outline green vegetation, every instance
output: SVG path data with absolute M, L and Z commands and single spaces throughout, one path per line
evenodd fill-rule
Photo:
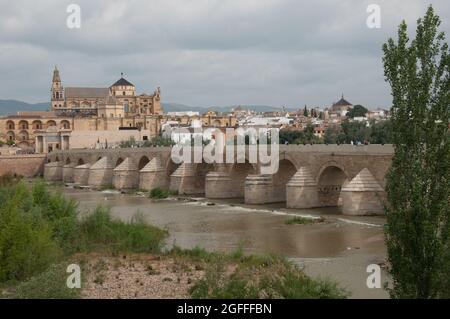
M 100 251 L 117 253 L 121 251 L 141 253 L 159 253 L 167 232 L 145 223 L 141 215 L 134 216 L 130 222 L 126 223 L 113 219 L 107 209 L 100 207 L 82 217 L 78 216 L 77 205 L 74 201 L 65 199 L 60 193 L 51 193 L 43 182 L 36 182 L 31 188 L 23 182 L 17 182 L 10 185 L 0 187 L 0 284 L 7 284 L 25 280 L 31 277 L 44 272 L 52 264 L 56 263 L 77 252 Z
M 355 105 L 347 112 L 346 116 L 349 118 L 359 117 L 363 117 L 368 113 L 368 109 L 361 105 Z
M 348 293 L 329 280 L 318 280 L 307 277 L 298 267 L 281 257 L 245 255 L 241 249 L 230 253 L 208 252 L 200 248 L 185 250 L 177 247 L 163 253 L 161 249 L 168 232 L 145 223 L 142 215 L 135 215 L 128 224 L 112 218 L 108 209 L 100 207 L 79 216 L 77 203 L 63 197 L 61 193 L 50 191 L 42 181 L 29 185 L 16 179 L 5 178 L 0 187 L 0 285 L 2 293 L 0 297 L 31 298 L 79 298 L 81 293 L 79 289 L 69 289 L 66 285 L 68 264 L 77 263 L 83 268 L 85 264 L 83 253 L 98 252 L 116 257 L 120 253 L 147 253 L 166 256 L 187 261 L 194 264 L 196 270 L 205 270 L 205 276 L 194 284 L 190 292 L 193 298 L 344 298 Z M 105 279 L 101 271 L 94 279 L 94 283 L 102 283 Z M 150 266 L 147 270 L 150 275 L 156 273 Z
M 330 280 L 312 279 L 304 274 L 296 265 L 281 257 L 275 256 L 246 256 L 240 249 L 230 254 L 222 253 L 209 253 L 199 248 L 188 251 L 179 249 L 171 254 L 193 258 L 199 261 L 206 261 L 205 276 L 194 284 L 190 291 L 192 298 L 235 299 L 278 298 L 346 298 L 349 294 Z
M 161 187 L 156 187 L 151 190 L 149 194 L 149 197 L 153 199 L 163 199 L 167 198 L 172 195 L 176 195 L 176 192 L 167 189 L 159 188 Z
M 133 136 L 126 140 L 122 141 L 119 143 L 119 147 L 122 148 L 124 148 L 137 147 L 138 143 L 134 137 Z
M 158 228 L 148 224 L 144 220 L 143 216 L 139 214 L 134 215 L 129 223 L 124 223 L 121 221 L 113 219 L 108 209 L 99 206 L 95 211 L 87 215 L 81 221 L 79 227 L 79 238 L 77 244 L 78 251 L 109 251 L 113 253 L 123 252 L 144 253 L 160 253 L 163 242 L 167 235 L 167 231 Z
M 321 216 L 321 218 L 308 218 L 300 217 L 296 216 L 285 221 L 285 224 L 289 225 L 298 224 L 312 224 L 322 222 L 324 222 L 324 220 Z
M 159 136 L 155 136 L 150 140 L 140 141 L 136 141 L 135 137 L 131 137 L 127 140 L 119 142 L 119 147 L 122 148 L 140 147 L 169 146 L 173 146 L 175 143 L 169 138 L 167 138 Z
M 143 146 L 147 147 L 152 146 L 171 146 L 175 145 L 175 142 L 170 139 L 172 138 L 168 138 L 160 136 L 155 136 L 149 141 L 144 141 Z
M 323 144 L 323 140 L 320 138 L 314 135 L 314 127 L 309 123 L 306 128 L 302 131 L 292 130 L 280 130 L 279 134 L 280 144 Z
M 48 269 L 24 282 L 20 283 L 15 289 L 13 297 L 23 299 L 71 299 L 80 298 L 80 289 L 70 289 L 66 287 L 66 282 L 68 274 L 66 271 L 67 263 L 58 263 L 50 266 Z
M 381 144 L 392 143 L 392 126 L 391 121 L 387 120 L 376 123 L 370 121 L 368 126 L 365 122 L 345 121 L 341 124 L 341 127 L 335 125 L 330 126 L 325 132 L 324 138 L 324 142 L 328 144 L 348 144 L 353 141 L 354 143 L 359 142 L 364 143 L 365 141 L 372 144 Z
M 450 298 L 450 134 L 449 130 L 450 108 L 450 52 L 443 33 L 438 33 L 440 19 L 430 6 L 424 18 L 418 20 L 415 40 L 409 41 L 406 22 L 402 22 L 399 27 L 397 43 L 391 38 L 383 47 L 384 55 L 383 59 L 385 76 L 392 89 L 393 102 L 392 115 L 393 136 L 395 151 L 391 167 L 388 173 L 386 189 L 390 205 L 386 209 L 387 223 L 385 228 L 389 271 L 393 279 L 393 286 L 389 291 L 392 298 Z

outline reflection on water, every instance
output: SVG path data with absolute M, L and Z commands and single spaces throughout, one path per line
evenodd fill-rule
M 382 231 L 383 218 L 377 217 L 349 217 L 335 214 L 337 210 L 331 209 L 290 210 L 282 208 L 282 204 L 257 206 L 244 205 L 236 201 L 216 201 L 214 205 L 209 204 L 209 200 L 188 201 L 172 199 L 154 202 L 147 198 L 141 196 L 83 190 L 78 190 L 67 188 L 63 191 L 70 197 L 79 201 L 81 209 L 91 209 L 100 204 L 111 206 L 113 215 L 128 221 L 137 212 L 141 212 L 150 223 L 162 227 L 166 227 L 170 231 L 170 236 L 167 242 L 169 246 L 175 244 L 184 248 L 200 246 L 210 250 L 228 251 L 241 247 L 247 252 L 258 253 L 275 253 L 296 258 L 321 257 L 336 257 L 350 248 L 362 248 L 369 253 L 378 253 L 384 250 Z M 288 225 L 284 223 L 291 215 L 314 216 L 325 215 L 328 222 L 312 225 Z

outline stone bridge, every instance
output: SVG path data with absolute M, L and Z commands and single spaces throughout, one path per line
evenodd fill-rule
M 340 207 L 342 213 L 355 215 L 382 214 L 385 197 L 384 189 L 386 173 L 390 166 L 394 148 L 390 145 L 279 145 L 279 168 L 276 174 L 270 175 L 260 174 L 260 163 L 249 163 L 217 164 L 175 164 L 171 159 L 171 148 L 161 147 L 95 150 L 68 150 L 49 153 L 44 169 L 44 176 L 46 180 L 86 185 L 97 189 L 113 187 L 122 190 L 138 189 L 149 190 L 158 187 L 170 189 L 186 195 L 203 195 L 210 199 L 241 198 L 248 204 L 260 204 L 285 202 L 287 208 Z

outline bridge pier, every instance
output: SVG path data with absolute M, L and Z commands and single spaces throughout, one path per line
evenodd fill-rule
M 124 161 L 113 170 L 113 178 L 112 183 L 114 188 L 122 190 L 130 189 L 134 189 L 138 187 L 139 183 L 139 174 L 137 166 L 128 156 Z
M 76 166 L 73 170 L 73 175 L 74 183 L 81 186 L 84 186 L 88 184 L 90 169 L 90 164 L 81 164 L 83 165 Z
M 63 166 L 62 171 L 62 176 L 63 182 L 68 183 L 73 183 L 74 181 L 73 177 L 74 173 L 75 164 L 71 163 Z
M 88 185 L 94 188 L 111 187 L 112 185 L 113 172 L 114 166 L 110 159 L 106 156 L 101 158 L 90 167 L 88 182 Z
M 247 204 L 263 204 L 277 202 L 273 195 L 273 183 L 271 175 L 248 175 L 245 181 L 245 198 L 244 202 Z
M 205 183 L 205 198 L 217 199 L 244 198 L 244 191 L 242 186 L 243 182 L 242 178 L 238 176 L 234 176 L 228 171 L 230 170 L 227 164 L 219 164 L 216 171 L 209 172 L 206 176 Z
M 166 170 L 161 164 L 159 157 L 155 157 L 145 166 L 139 172 L 139 188 L 145 190 L 151 190 L 157 187 L 164 188 L 168 188 L 169 184 L 168 176 L 167 175 Z
M 204 174 L 202 177 L 199 173 L 197 168 L 195 164 L 189 163 L 182 163 L 175 171 L 170 177 L 170 190 L 176 191 L 180 194 L 187 195 L 199 195 L 205 193 L 205 183 Z
M 287 195 L 286 204 L 287 208 L 301 208 L 299 209 L 309 208 L 320 207 L 318 196 L 318 185 L 312 175 L 310 171 L 307 167 L 301 167 L 290 180 L 286 186 L 286 197 Z
M 383 202 L 385 198 L 384 191 L 367 168 L 364 168 L 356 177 L 352 179 L 350 183 L 343 187 L 341 192 L 342 200 L 342 212 L 346 215 L 383 215 L 384 211 Z
M 55 161 L 55 162 L 46 163 L 44 166 L 44 179 L 47 181 L 61 181 L 62 179 L 62 171 L 63 163 L 59 161 Z

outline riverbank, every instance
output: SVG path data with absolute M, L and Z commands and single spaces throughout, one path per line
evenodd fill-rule
M 169 236 L 166 242 L 168 249 L 174 245 L 188 249 L 198 246 L 210 251 L 230 252 L 240 248 L 247 254 L 280 254 L 293 261 L 309 275 L 315 278 L 326 277 L 338 282 L 349 290 L 352 298 L 389 298 L 388 293 L 383 289 L 370 289 L 366 287 L 367 266 L 374 263 L 382 266 L 382 282 L 387 281 L 388 277 L 383 267 L 386 256 L 383 231 L 384 217 L 374 216 L 342 216 L 333 208 L 325 209 L 299 210 L 283 208 L 282 204 L 264 205 L 246 205 L 236 200 L 213 200 L 201 198 L 175 197 L 155 201 L 142 194 L 123 194 L 114 190 L 95 191 L 66 188 L 62 190 L 69 197 L 78 201 L 83 209 L 92 209 L 99 203 L 110 206 L 112 215 L 125 221 L 129 220 L 134 213 L 141 212 L 147 222 L 169 230 Z M 325 222 L 306 225 L 286 225 L 286 221 L 296 216 L 311 218 L 325 218 Z
M 282 257 L 273 255 L 249 255 L 238 249 L 230 253 L 218 252 L 209 252 L 201 248 L 185 249 L 174 246 L 169 249 L 163 249 L 163 243 L 169 231 L 147 223 L 142 213 L 135 214 L 126 222 L 113 218 L 108 208 L 99 206 L 82 214 L 76 202 L 57 192 L 50 190 L 41 182 L 28 184 L 15 178 L 2 181 L 0 188 L 0 249 L 2 256 L 0 263 L 1 298 L 161 298 L 165 297 L 182 298 L 190 297 L 199 298 L 344 298 L 349 294 L 331 280 L 311 279 L 298 266 Z M 71 288 L 68 283 L 76 282 L 82 275 L 82 283 Z

